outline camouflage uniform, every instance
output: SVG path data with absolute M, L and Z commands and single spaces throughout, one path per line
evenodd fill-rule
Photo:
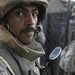
M 64 71 L 67 75 L 71 75 L 74 74 L 75 70 L 75 41 L 72 42 L 72 43 L 67 46 L 62 50 L 60 62 L 60 66 Z
M 42 47 L 34 40 L 33 41 L 33 42 L 28 45 L 25 45 L 21 44 L 19 40 L 13 37 L 13 36 L 9 31 L 9 30 L 4 27 L 6 26 L 0 25 L 0 75 L 40 75 L 40 72 L 38 64 L 36 62 L 37 58 L 43 55 L 44 53 L 45 55 L 45 53 Z M 9 11 L 14 7 L 17 5 L 21 4 L 22 3 L 29 3 L 27 4 L 31 3 L 35 3 L 39 5 L 43 6 L 45 12 L 48 5 L 48 2 L 45 0 L 0 0 L 0 22 L 1 20 L 8 12 Z
M 73 25 L 70 25 L 69 33 L 70 32 L 69 38 L 71 38 L 70 43 L 71 44 L 69 44 L 62 50 L 60 62 L 60 66 L 64 71 L 65 74 L 63 75 L 75 75 L 75 33 L 74 35 L 75 31 L 75 25 L 74 27 L 75 23 L 75 4 L 72 9 L 72 14 L 71 15 L 73 18 L 71 24 Z M 72 28 L 72 29 L 71 30 L 71 28 Z

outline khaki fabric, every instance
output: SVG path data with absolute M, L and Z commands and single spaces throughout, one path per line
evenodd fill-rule
M 45 52 L 41 46 L 35 41 L 33 39 L 33 42 L 28 45 L 23 45 L 20 41 L 15 39 L 8 31 L 8 29 L 7 31 L 5 27 L 1 25 L 0 28 L 0 40 L 1 40 L 5 43 L 16 52 L 20 55 L 31 61 L 35 60 L 36 59 L 44 54 L 45 54 Z
M 71 73 L 75 72 L 75 41 L 72 42 L 72 43 L 67 46 L 62 50 L 60 62 L 60 67 L 66 72 L 70 74 Z
M 31 70 L 31 75 L 40 75 L 39 69 L 38 68 L 35 63 L 35 59 L 36 59 L 46 53 L 44 51 L 43 49 L 37 42 L 33 40 L 33 42 L 28 45 L 24 45 L 17 39 L 12 36 L 4 26 L 0 25 L 0 40 L 8 46 L 3 47 L 3 43 L 2 46 L 0 43 L 1 47 L 0 45 L 1 49 L 0 47 L 0 55 L 5 57 L 5 59 L 10 65 L 11 66 L 13 67 L 12 62 L 13 61 L 13 62 L 17 60 L 18 61 L 19 64 L 23 74 L 21 75 L 26 75 L 24 74 L 28 75 L 29 72 L 27 72 Z M 16 60 L 11 60 L 13 59 L 14 58 L 11 59 L 12 55 L 13 55 L 13 56 Z M 14 70 L 13 68 L 11 69 L 15 71 L 16 67 L 16 65 Z M 11 52 L 11 56 L 9 52 L 9 50 Z M 5 65 L 7 69 L 7 64 L 5 64 Z M 2 54 L 3 52 L 5 54 Z M 1 52 L 2 50 L 2 53 Z
M 9 47 L 4 43 L 1 41 L 0 42 L 0 61 L 1 59 L 0 64 L 0 69 L 1 67 L 0 72 L 1 72 L 5 73 L 9 75 L 29 75 L 29 73 L 32 75 L 40 75 L 39 69 L 35 64 L 35 60 L 33 61 L 28 61 L 30 60 L 23 58 L 25 57 L 22 57 L 19 55 Z M 14 60 L 14 58 L 15 58 L 15 59 Z

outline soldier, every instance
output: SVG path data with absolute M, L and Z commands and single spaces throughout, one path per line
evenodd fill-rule
M 0 0 L 0 75 L 40 75 L 40 72 L 38 64 L 36 62 L 37 58 L 41 57 L 45 53 L 43 49 L 34 39 L 34 34 L 35 36 L 38 30 L 37 26 L 38 27 L 39 24 L 40 26 L 40 24 L 44 18 L 46 11 L 46 10 L 48 6 L 48 2 L 45 0 Z
M 62 50 L 60 62 L 60 66 L 63 71 L 64 71 L 64 75 L 66 74 L 67 75 L 75 75 L 75 4 L 72 9 L 72 13 L 73 21 L 71 21 L 71 24 L 74 26 L 71 26 L 69 32 L 73 34 L 70 34 L 69 38 L 70 36 L 71 38 L 71 40 L 70 44 L 69 44 Z M 71 36 L 71 35 L 72 35 L 73 36 Z
M 71 41 L 73 42 L 71 43 L 62 50 L 60 62 L 60 66 L 63 71 L 64 69 L 64 75 L 66 74 L 67 75 L 74 75 L 75 73 L 75 41 Z

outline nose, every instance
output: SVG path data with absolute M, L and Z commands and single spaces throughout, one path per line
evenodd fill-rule
M 27 18 L 27 25 L 34 25 L 35 24 L 35 20 L 32 14 L 30 12 L 26 18 Z

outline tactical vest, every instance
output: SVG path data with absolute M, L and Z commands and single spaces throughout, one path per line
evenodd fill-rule
M 29 66 L 27 63 L 23 62 L 23 61 L 22 57 L 15 53 L 14 50 L 13 50 L 6 45 L 6 44 L 1 41 L 0 42 L 0 60 L 2 60 L 5 64 L 11 73 L 13 75 L 37 75 Z

